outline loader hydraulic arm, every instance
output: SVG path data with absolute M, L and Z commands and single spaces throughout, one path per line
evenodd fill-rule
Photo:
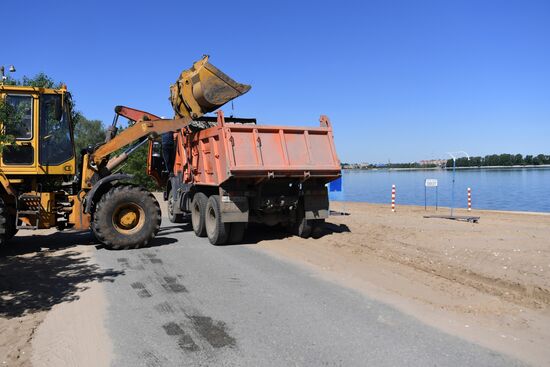
M 103 163 L 108 155 L 144 137 L 151 136 L 157 136 L 166 132 L 173 131 L 184 128 L 190 124 L 192 119 L 188 117 L 173 119 L 141 120 L 137 121 L 130 127 L 123 131 L 114 138 L 102 145 L 91 154 L 90 159 L 90 164 L 100 167 Z M 111 170 L 118 165 L 113 166 L 115 167 L 110 167 Z

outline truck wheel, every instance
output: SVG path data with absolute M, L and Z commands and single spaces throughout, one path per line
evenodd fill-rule
M 323 236 L 323 232 L 325 225 L 325 219 L 317 219 L 310 221 L 312 222 L 312 226 L 311 235 L 313 238 L 319 238 Z
M 3 246 L 9 238 L 8 231 L 9 233 L 9 215 L 2 199 L 0 197 L 0 246 Z
M 246 227 L 246 223 L 239 222 L 235 222 L 230 224 L 230 231 L 228 239 L 227 243 L 231 244 L 236 244 L 241 243 L 244 237 Z
M 296 221 L 294 224 L 293 232 L 296 235 L 303 238 L 307 238 L 310 236 L 312 229 L 312 221 L 305 219 L 305 213 L 303 208 L 303 204 L 298 206 L 296 217 Z
M 143 188 L 129 185 L 119 185 L 112 188 L 102 196 L 95 208 L 93 215 L 92 230 L 97 239 L 106 246 L 113 249 L 126 249 L 143 247 L 149 243 L 158 232 L 161 221 L 161 214 L 159 204 L 152 194 Z
M 183 223 L 183 215 L 181 214 L 175 214 L 174 211 L 174 206 L 175 204 L 173 196 L 173 188 L 169 191 L 168 198 L 167 206 L 168 212 L 168 217 L 171 223 Z
M 226 243 L 228 236 L 230 228 L 229 223 L 223 223 L 221 220 L 221 213 L 219 201 L 219 195 L 213 195 L 209 197 L 207 202 L 205 214 L 205 222 L 207 235 L 209 240 L 211 244 L 216 245 L 221 245 Z
M 208 199 L 204 193 L 199 192 L 194 195 L 191 205 L 191 220 L 193 229 L 195 233 L 198 237 L 206 237 L 205 217 L 206 207 Z

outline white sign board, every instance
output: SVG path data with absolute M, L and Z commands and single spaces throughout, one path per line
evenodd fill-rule
M 425 187 L 437 187 L 438 185 L 438 180 L 436 179 L 426 179 L 425 182 Z

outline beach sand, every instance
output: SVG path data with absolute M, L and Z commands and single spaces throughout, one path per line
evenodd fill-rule
M 407 206 L 399 206 L 394 214 L 389 206 L 361 203 L 331 203 L 331 209 L 339 211 L 346 210 L 351 216 L 330 216 L 322 237 L 289 241 L 278 239 L 258 242 L 261 248 L 276 256 L 305 265 L 321 277 L 341 284 L 387 303 L 437 328 L 537 365 L 550 365 L 550 253 L 550 215 L 472 210 L 457 210 L 454 214 L 480 216 L 479 224 L 436 218 L 424 218 L 425 215 L 448 215 L 450 210 Z

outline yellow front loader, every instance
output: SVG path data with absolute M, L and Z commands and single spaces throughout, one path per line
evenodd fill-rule
M 206 56 L 182 73 L 171 89 L 171 97 L 176 113 L 175 119 L 159 119 L 155 116 L 147 114 L 133 118 L 134 124 L 117 134 L 116 123 L 109 129 L 104 143 L 84 149 L 78 162 L 73 140 L 73 125 L 71 119 L 71 97 L 66 88 L 50 89 L 22 86 L 0 85 L 0 97 L 12 112 L 7 123 L 0 120 L 1 133 L 15 137 L 15 143 L 4 147 L 0 155 L 0 246 L 4 244 L 21 229 L 72 228 L 79 230 L 91 229 L 99 241 L 111 248 L 119 249 L 145 246 L 156 234 L 160 226 L 161 216 L 159 205 L 154 196 L 143 188 L 130 183 L 131 175 L 113 173 L 136 148 L 163 133 L 182 129 L 204 114 L 215 110 L 229 101 L 247 92 L 251 87 L 237 83 L 211 64 Z M 126 151 L 116 156 L 111 155 L 126 147 Z M 114 110 L 118 115 L 122 110 L 118 107 Z M 134 114 L 142 111 L 133 110 Z

